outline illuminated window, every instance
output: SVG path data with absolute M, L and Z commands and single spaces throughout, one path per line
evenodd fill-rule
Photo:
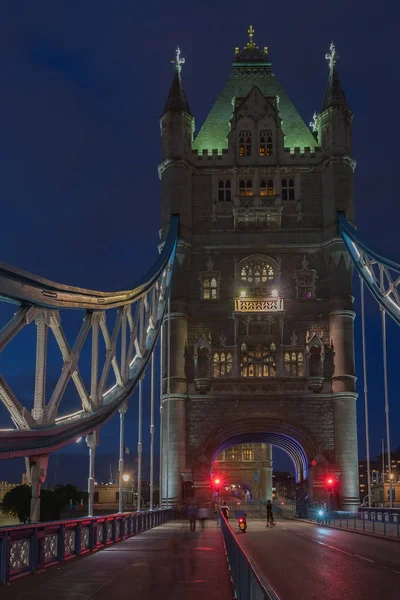
M 251 196 L 253 195 L 252 186 L 252 181 L 250 180 L 240 180 L 239 185 L 239 195 L 242 196 Z
M 241 459 L 241 451 L 240 447 L 235 446 L 225 450 L 225 460 L 228 461 L 240 461 Z
M 252 461 L 253 459 L 253 450 L 250 448 L 243 448 L 243 460 L 248 461 Z
M 274 342 L 262 344 L 263 343 L 249 344 L 243 344 L 241 348 L 241 377 L 272 377 L 276 375 L 276 346 Z
M 271 156 L 273 155 L 273 151 L 272 132 L 269 130 L 265 130 L 260 132 L 260 140 L 259 155 L 262 156 Z
M 229 180 L 221 180 L 219 181 L 218 192 L 218 201 L 221 202 L 230 202 L 231 200 L 231 181 Z
M 304 376 L 304 361 L 303 352 L 292 351 L 290 352 L 285 352 L 284 357 L 284 365 L 285 369 L 290 376 Z
M 240 267 L 240 281 L 244 284 L 248 291 L 258 296 L 266 294 L 268 284 L 272 282 L 275 278 L 275 273 L 273 268 L 270 264 L 262 260 L 256 259 L 248 262 Z
M 251 156 L 252 154 L 252 135 L 250 131 L 248 130 L 242 130 L 244 131 L 240 131 L 239 138 L 239 156 Z
M 202 281 L 202 300 L 214 300 L 218 298 L 218 283 L 216 277 L 205 277 Z
M 213 373 L 214 377 L 224 377 L 231 374 L 233 365 L 233 360 L 231 352 L 215 352 L 213 356 Z
M 283 201 L 288 200 L 295 200 L 295 191 L 294 180 L 292 179 L 283 179 L 282 182 L 282 199 Z
M 313 296 L 314 280 L 313 274 L 305 272 L 306 273 L 298 273 L 297 278 L 297 298 L 310 298 Z
M 260 195 L 263 196 L 274 196 L 275 192 L 273 180 L 269 179 L 269 180 L 262 179 L 260 182 Z

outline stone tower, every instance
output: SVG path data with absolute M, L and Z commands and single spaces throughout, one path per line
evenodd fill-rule
M 174 62 L 174 78 L 161 121 L 162 162 L 158 169 L 162 184 L 162 237 L 166 234 L 171 214 L 180 214 L 180 237 L 171 298 L 169 384 L 167 377 L 167 329 L 164 325 L 163 372 L 163 499 L 181 503 L 184 486 L 190 485 L 198 502 L 212 499 L 211 476 L 215 459 L 235 445 L 260 444 L 281 448 L 292 458 L 296 474 L 299 503 L 327 498 L 325 482 L 328 473 L 336 480 L 332 503 L 351 511 L 358 505 L 356 402 L 353 348 L 352 273 L 350 260 L 337 231 L 337 212 L 342 211 L 353 220 L 353 172 L 356 164 L 351 154 L 351 112 L 342 89 L 336 66 L 337 55 L 333 43 L 328 54 L 329 79 L 321 111 L 308 128 L 272 72 L 267 48 L 258 49 L 251 26 L 247 45 L 241 50 L 236 47 L 232 73 L 197 136 L 193 140 L 194 122 L 181 80 L 182 59 L 178 48 Z

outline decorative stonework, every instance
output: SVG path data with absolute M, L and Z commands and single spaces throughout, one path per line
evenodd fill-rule
M 75 548 L 76 532 L 73 530 L 66 530 L 64 533 L 64 546 L 65 554 L 74 554 L 75 552 Z
M 316 275 L 316 270 L 309 268 L 309 263 L 305 254 L 302 261 L 302 268 L 295 271 L 294 277 L 296 286 L 296 297 L 299 299 L 309 299 L 314 298 L 316 294 L 316 290 L 315 290 L 317 274 Z
M 89 528 L 87 527 L 83 527 L 81 530 L 81 549 L 88 549 L 89 547 Z
M 44 541 L 44 557 L 45 561 L 50 561 L 57 558 L 58 550 L 58 538 L 57 534 L 46 535 Z
M 11 542 L 10 549 L 10 568 L 14 571 L 20 570 L 30 566 L 30 540 L 26 539 Z
M 283 305 L 283 299 L 277 298 L 267 298 L 263 299 L 251 298 L 240 298 L 235 300 L 234 308 L 235 312 L 250 313 L 282 312 L 284 310 Z

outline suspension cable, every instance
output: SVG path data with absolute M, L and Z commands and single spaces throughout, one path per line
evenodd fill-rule
M 151 380 L 150 415 L 150 504 L 149 506 L 150 510 L 153 510 L 153 487 L 154 465 L 154 380 L 155 372 L 154 374 L 155 361 L 154 357 L 155 349 L 153 349 L 151 360 Z
M 168 299 L 168 307 L 167 336 L 167 445 L 166 468 L 166 485 L 167 483 L 166 497 L 167 507 L 169 507 L 169 465 L 170 443 L 170 386 L 171 364 L 171 337 L 170 314 L 170 296 Z
M 160 343 L 160 455 L 159 478 L 159 506 L 162 507 L 163 485 L 163 463 L 164 465 L 163 456 L 163 355 L 164 323 L 161 324 Z
M 388 465 L 389 487 L 389 507 L 393 509 L 392 488 L 391 458 L 390 441 L 389 407 L 388 387 L 387 368 L 387 347 L 386 324 L 386 310 L 381 306 L 382 326 L 383 358 L 384 389 L 385 401 L 385 416 L 386 426 L 387 448 Z M 381 291 L 383 291 L 383 269 L 380 267 L 380 279 Z
M 364 281 L 360 275 L 361 303 L 361 313 L 362 335 L 362 344 L 363 366 L 364 388 L 365 423 L 366 437 L 367 470 L 367 478 L 368 500 L 368 507 L 371 508 L 371 482 L 370 459 L 369 429 L 368 404 L 367 370 L 366 351 L 365 321 L 365 313 L 364 290 Z

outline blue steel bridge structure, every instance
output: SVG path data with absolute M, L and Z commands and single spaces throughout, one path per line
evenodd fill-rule
M 150 475 L 150 508 L 152 504 L 154 480 L 154 440 L 155 432 L 154 409 L 160 407 L 160 436 L 163 435 L 163 418 L 165 422 L 164 430 L 169 437 L 169 418 L 168 385 L 170 353 L 169 300 L 176 249 L 179 237 L 179 217 L 173 216 L 158 259 L 149 272 L 133 286 L 113 292 L 101 292 L 59 284 L 5 264 L 0 264 L 0 300 L 17 305 L 17 310 L 0 332 L 0 353 L 26 327 L 36 325 L 36 358 L 33 408 L 25 406 L 20 402 L 7 382 L 7 374 L 0 368 L 0 397 L 9 412 L 14 428 L 0 429 L 0 459 L 25 457 L 32 490 L 31 521 L 38 522 L 40 513 L 40 486 L 45 481 L 48 457 L 54 451 L 85 435 L 90 454 L 88 486 L 89 498 L 89 516 L 93 516 L 93 502 L 95 479 L 95 458 L 99 429 L 116 413 L 120 413 L 120 455 L 119 459 L 120 507 L 122 511 L 122 476 L 124 468 L 124 419 L 129 399 L 139 385 L 138 444 L 138 510 L 140 510 L 143 399 L 142 382 L 147 368 L 151 376 Z M 338 229 L 360 278 L 367 437 L 368 448 L 368 406 L 366 372 L 364 307 L 364 285 L 369 290 L 381 309 L 384 364 L 387 450 L 390 457 L 389 406 L 386 357 L 386 314 L 400 326 L 400 264 L 386 258 L 366 244 L 343 214 L 338 214 Z M 48 357 L 48 337 L 53 334 L 63 360 L 61 374 L 48 401 L 46 394 L 46 365 Z M 167 378 L 167 401 L 155 400 L 155 347 L 165 335 L 167 351 L 164 368 Z M 63 312 L 75 310 L 83 312 L 83 320 L 74 344 L 70 348 L 63 327 Z M 63 396 L 70 379 L 74 384 L 81 400 L 81 409 L 71 414 L 63 414 Z M 85 343 L 91 344 L 90 390 L 86 387 L 79 369 L 79 358 Z M 160 455 L 160 480 L 168 475 L 168 451 L 164 463 Z M 101 336 L 105 347 L 104 362 L 99 359 Z M 169 498 L 162 498 L 164 506 L 169 507 Z M 391 460 L 388 460 L 390 478 Z

